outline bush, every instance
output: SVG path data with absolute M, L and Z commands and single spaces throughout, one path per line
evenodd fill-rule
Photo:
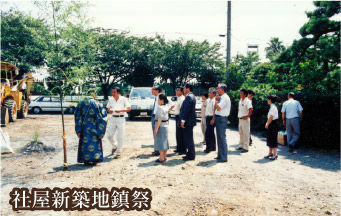
M 310 146 L 329 149 L 340 149 L 340 96 L 330 91 L 323 92 L 311 90 L 307 90 L 303 92 L 296 93 L 296 98 L 301 104 L 303 108 L 303 119 L 301 123 L 301 135 L 298 143 L 299 145 Z M 283 104 L 287 99 L 287 95 L 290 91 L 287 90 L 283 91 L 279 91 L 273 88 L 271 84 L 260 84 L 256 86 L 248 86 L 244 84 L 242 87 L 248 89 L 253 89 L 256 94 L 254 97 L 255 108 L 253 112 L 251 125 L 254 132 L 266 132 L 264 127 L 267 120 L 267 114 L 269 110 L 269 106 L 267 103 L 267 95 L 274 94 L 281 98 L 280 102 L 276 103 L 279 113 L 280 120 L 282 120 L 281 115 L 281 109 Z M 238 127 L 239 120 L 237 116 L 238 112 L 239 94 L 239 90 L 234 91 L 229 91 L 228 94 L 231 100 L 231 112 L 229 118 L 230 125 L 233 127 Z M 281 129 L 285 130 L 284 125 Z

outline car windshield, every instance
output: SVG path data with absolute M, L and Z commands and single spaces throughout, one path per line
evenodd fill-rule
M 130 97 L 133 98 L 152 98 L 156 97 L 152 95 L 151 90 L 150 88 L 145 88 L 147 89 L 133 89 L 133 91 L 131 93 Z

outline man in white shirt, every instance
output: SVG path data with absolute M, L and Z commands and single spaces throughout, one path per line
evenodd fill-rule
M 240 99 L 238 109 L 239 126 L 240 142 L 239 141 L 240 147 L 236 149 L 241 151 L 241 153 L 245 153 L 248 152 L 249 148 L 250 136 L 250 118 L 253 109 L 251 101 L 247 98 L 248 92 L 246 89 L 241 89 L 240 92 Z
M 158 95 L 162 92 L 162 88 L 160 86 L 156 85 L 155 84 L 152 88 L 152 93 L 155 97 L 153 108 L 151 119 L 152 129 L 153 136 L 154 140 L 155 138 L 154 132 L 156 123 L 155 120 L 155 115 L 157 111 L 159 105 L 158 104 Z M 159 151 L 156 151 L 154 147 L 154 152 L 152 152 L 152 156 L 159 156 Z
M 206 92 L 202 92 L 201 95 L 202 100 L 201 111 L 201 128 L 203 136 L 203 142 L 202 140 L 201 144 L 206 144 L 205 138 L 206 126 L 206 113 L 205 115 L 206 110 L 208 95 L 208 93 Z
M 214 130 L 215 126 L 214 119 L 215 105 L 216 99 L 215 101 L 216 92 L 215 88 L 210 88 L 208 93 L 209 99 L 207 100 L 207 104 L 205 113 L 206 119 L 206 129 L 205 133 L 206 149 L 204 152 L 206 153 L 210 153 L 212 151 L 216 151 L 216 139 Z
M 303 116 L 303 109 L 299 101 L 295 100 L 294 99 L 294 95 L 295 96 L 293 92 L 288 93 L 288 100 L 283 104 L 282 109 L 282 115 L 283 123 L 286 127 L 288 146 L 289 144 L 289 152 L 293 152 L 295 146 L 299 138 L 300 134 L 300 122 Z
M 184 88 L 182 87 L 178 87 L 176 90 L 177 101 L 176 101 L 174 109 L 175 109 L 174 112 L 176 119 L 176 142 L 177 144 L 175 152 L 179 153 L 179 155 L 187 154 L 186 153 L 186 147 L 184 141 L 184 132 L 182 128 L 181 127 L 179 119 L 180 109 L 184 100 L 185 100 L 184 93 Z
M 226 131 L 228 120 L 228 116 L 230 115 L 231 105 L 231 101 L 228 95 L 226 94 L 227 88 L 226 84 L 220 84 L 219 83 L 217 92 L 220 96 L 220 102 L 216 101 L 216 107 L 214 120 L 216 127 L 217 135 L 218 151 L 217 162 L 227 162 L 227 152 Z
M 117 159 L 121 158 L 121 153 L 123 145 L 123 140 L 125 121 L 125 114 L 126 112 L 130 112 L 130 105 L 126 97 L 122 96 L 121 96 L 119 87 L 116 87 L 112 88 L 112 94 L 113 98 L 109 99 L 107 106 L 107 112 L 112 115 L 110 119 L 109 118 L 108 138 L 109 142 L 113 145 L 112 154 L 116 153 L 115 159 Z M 117 145 L 116 147 L 115 140 L 115 134 L 117 130 Z

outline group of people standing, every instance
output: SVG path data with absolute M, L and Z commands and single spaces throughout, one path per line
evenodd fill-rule
M 166 153 L 169 148 L 168 134 L 166 129 L 158 135 L 158 130 L 159 126 L 153 126 L 161 120 L 166 122 L 164 127 L 168 127 L 168 114 L 173 107 L 176 119 L 176 152 L 180 155 L 185 155 L 182 160 L 195 160 L 195 150 L 193 136 L 193 127 L 196 126 L 196 115 L 195 111 L 196 99 L 193 93 L 193 85 L 187 84 L 183 87 L 177 87 L 176 92 L 177 100 L 175 105 L 170 105 L 165 109 L 159 110 L 155 105 L 153 113 L 158 113 L 152 116 L 152 126 L 154 134 L 154 144 L 155 150 L 152 155 L 161 155 L 155 162 L 163 163 L 167 160 Z M 216 160 L 223 163 L 228 161 L 227 156 L 226 129 L 231 108 L 231 101 L 229 97 L 226 93 L 228 87 L 224 84 L 219 84 L 217 88 L 209 88 L 208 94 L 205 92 L 201 93 L 202 102 L 201 109 L 201 128 L 203 135 L 203 140 L 201 143 L 206 145 L 205 153 L 209 153 L 218 149 Z M 253 98 L 256 93 L 252 90 L 240 89 L 240 99 L 238 105 L 239 132 L 240 136 L 238 149 L 242 153 L 247 153 L 252 144 L 251 131 L 251 124 L 252 114 L 255 108 L 255 103 Z M 283 125 L 286 126 L 289 148 L 289 152 L 293 152 L 294 147 L 296 144 L 300 134 L 300 121 L 302 117 L 303 108 L 298 101 L 294 100 L 294 93 L 289 93 L 288 100 L 283 104 L 282 111 Z M 275 161 L 278 157 L 277 152 L 278 142 L 277 137 L 280 127 L 278 110 L 275 104 L 278 100 L 277 95 L 268 95 L 267 100 L 270 107 L 267 116 L 267 120 L 265 126 L 267 130 L 267 145 L 269 148 L 269 153 L 264 157 Z M 159 86 L 154 86 L 152 92 L 156 97 L 155 101 L 164 101 L 159 104 L 167 105 L 168 101 L 164 94 Z M 165 118 L 160 118 L 160 111 Z
M 86 98 L 79 103 L 75 111 L 75 129 L 79 139 L 78 157 L 77 161 L 86 165 L 94 165 L 99 162 L 103 161 L 103 153 L 102 140 L 106 131 L 107 123 L 109 123 L 107 138 L 112 145 L 112 155 L 116 154 L 114 158 L 120 159 L 123 145 L 125 118 L 125 113 L 130 112 L 130 105 L 127 99 L 120 94 L 120 88 L 114 87 L 111 92 L 113 97 L 109 99 L 106 109 L 99 103 L 95 100 L 97 96 L 94 84 L 89 86 L 89 94 L 92 98 Z M 156 163 L 165 163 L 167 160 L 167 152 L 170 147 L 168 139 L 169 113 L 173 108 L 176 119 L 176 148 L 175 152 L 183 156 L 184 161 L 195 160 L 196 156 L 193 133 L 193 128 L 197 125 L 196 114 L 196 98 L 193 92 L 194 86 L 188 83 L 181 87 L 177 87 L 176 92 L 177 100 L 175 104 L 168 100 L 164 90 L 159 86 L 156 85 L 152 87 L 152 93 L 155 97 L 151 116 L 151 120 L 154 142 L 154 149 L 153 156 L 159 156 Z M 219 84 L 217 88 L 209 88 L 208 93 L 201 93 L 202 102 L 201 111 L 201 127 L 203 134 L 203 139 L 202 144 L 206 144 L 205 153 L 209 153 L 218 149 L 216 160 L 220 163 L 228 162 L 227 153 L 226 129 L 231 109 L 231 102 L 230 98 L 226 93 L 228 87 L 224 84 Z M 240 100 L 238 106 L 239 130 L 240 138 L 238 150 L 242 153 L 247 153 L 252 142 L 251 135 L 251 120 L 254 109 L 254 102 L 253 97 L 256 93 L 252 90 L 240 89 Z M 283 123 L 286 127 L 289 150 L 292 153 L 300 134 L 300 123 L 303 113 L 303 109 L 299 102 L 294 99 L 294 93 L 289 93 L 288 100 L 283 104 L 282 111 Z M 263 158 L 268 158 L 275 161 L 278 158 L 277 151 L 277 136 L 279 129 L 279 117 L 277 108 L 275 103 L 279 97 L 270 94 L 267 98 L 270 106 L 265 127 L 267 130 L 267 145 L 269 148 L 269 153 Z M 108 121 L 108 113 L 112 116 Z M 117 139 L 114 138 L 117 133 Z
M 188 83 L 181 87 L 177 87 L 176 92 L 177 100 L 175 104 L 167 106 L 168 101 L 160 86 L 153 86 L 152 91 L 153 95 L 155 95 L 155 100 L 152 117 L 152 127 L 154 135 L 154 150 L 153 155 L 159 155 L 160 157 L 155 161 L 159 163 L 163 163 L 167 160 L 166 153 L 169 148 L 168 135 L 167 129 L 160 132 L 159 127 L 168 127 L 168 114 L 172 108 L 174 109 L 176 120 L 176 152 L 180 155 L 184 155 L 182 160 L 186 161 L 195 160 L 196 155 L 193 134 L 193 129 L 197 124 L 195 106 L 196 108 L 196 98 L 193 92 L 194 86 Z M 217 89 L 211 88 L 209 89 L 210 100 L 206 102 L 207 96 L 203 103 L 205 107 L 202 111 L 201 114 L 205 123 L 202 122 L 202 127 L 205 136 L 204 141 L 207 147 L 205 151 L 207 153 L 212 151 L 216 151 L 216 141 L 214 129 L 216 127 L 217 134 L 218 148 L 217 162 L 227 162 L 227 153 L 226 130 L 228 118 L 231 107 L 231 102 L 229 97 L 226 93 L 228 87 L 224 84 L 220 84 Z M 160 105 L 167 107 L 165 108 L 160 108 Z M 162 126 L 161 123 L 164 121 L 166 123 Z M 158 105 L 156 105 L 156 101 L 158 101 Z

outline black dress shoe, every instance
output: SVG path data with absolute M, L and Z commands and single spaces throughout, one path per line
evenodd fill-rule
M 218 158 L 217 163 L 226 163 L 227 161 L 228 160 L 223 160 L 219 159 Z
M 247 153 L 249 151 L 244 149 L 240 151 L 242 152 L 240 153 Z
M 220 157 L 215 157 L 217 158 L 213 158 L 219 160 L 220 160 Z
M 159 163 L 165 163 L 166 160 L 160 161 L 162 160 L 158 159 L 154 162 Z
M 195 158 L 186 158 L 188 157 L 182 159 L 185 161 L 188 161 L 195 160 Z
M 269 155 L 263 157 L 266 159 L 267 159 L 273 156 L 273 154 Z
M 235 149 L 237 150 L 243 150 L 243 148 L 239 147 L 237 148 Z

